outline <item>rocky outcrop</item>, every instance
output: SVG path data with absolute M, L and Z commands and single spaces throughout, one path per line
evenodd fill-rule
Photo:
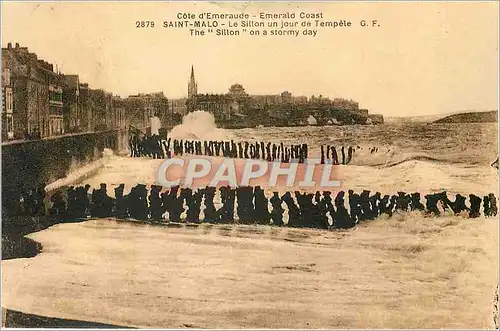
M 384 119 L 383 115 L 379 114 L 371 114 L 367 116 L 369 117 L 368 118 L 371 122 L 371 124 L 382 124 L 384 123 Z
M 432 123 L 486 123 L 491 122 L 493 123 L 498 121 L 497 111 L 488 111 L 484 112 L 468 112 L 451 115 L 445 117 L 437 120 Z

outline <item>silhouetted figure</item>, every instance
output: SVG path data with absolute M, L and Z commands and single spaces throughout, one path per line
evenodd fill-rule
M 208 223 L 216 222 L 218 217 L 217 214 L 214 203 L 214 200 L 216 189 L 215 187 L 206 187 L 204 191 L 204 203 L 205 207 L 204 214 L 204 222 L 210 222 Z
M 354 190 L 349 190 L 348 193 L 350 210 L 350 214 L 351 220 L 354 224 L 358 223 L 360 219 L 361 209 L 359 203 L 360 196 L 352 191 Z
M 126 196 L 125 194 L 123 198 L 125 201 L 125 205 L 127 209 L 127 214 L 126 212 L 127 217 L 133 218 L 137 215 L 137 211 L 136 192 L 137 187 L 135 186 L 130 189 L 130 191 Z
M 75 189 L 75 200 L 74 213 L 74 217 L 79 219 L 84 218 L 86 218 L 86 215 L 88 204 L 87 190 L 83 187 L 78 185 Z
M 129 142 L 128 140 L 130 152 L 130 157 L 135 157 L 139 156 L 137 154 L 135 143 L 135 137 L 134 135 L 130 135 L 129 138 Z
M 371 212 L 369 196 L 370 191 L 366 190 L 363 190 L 359 197 L 359 202 L 360 212 L 359 219 L 360 221 L 367 220 L 371 218 Z
M 33 211 L 35 215 L 42 216 L 46 214 L 45 201 L 46 196 L 45 187 L 45 183 L 41 183 L 38 187 L 35 194 L 34 195 L 34 207 Z
M 236 196 L 236 189 L 234 188 L 228 187 L 226 199 L 227 207 L 225 210 L 227 214 L 227 219 L 231 221 L 234 221 L 234 211 Z
M 369 198 L 370 205 L 371 209 L 371 212 L 369 216 L 369 219 L 373 219 L 379 216 L 380 214 L 380 207 L 381 193 L 379 192 L 377 192 Z
M 420 193 L 416 192 L 411 194 L 410 203 L 410 209 L 411 211 L 418 210 L 422 211 L 426 209 L 425 208 L 423 204 L 421 203 L 420 198 Z
M 332 219 L 332 225 L 333 225 L 335 218 L 335 209 L 333 203 L 332 197 L 330 191 L 324 191 L 323 194 L 323 199 L 319 202 L 323 205 L 319 209 L 322 214 L 324 211 L 324 214 L 327 219 L 326 221 L 328 225 L 329 228 L 331 226 L 328 222 L 328 217 L 325 215 L 328 213 Z
M 244 158 L 247 159 L 249 158 L 248 152 L 249 144 L 246 140 L 245 142 L 244 151 Z
M 257 223 L 266 225 L 269 224 L 270 214 L 269 215 L 268 204 L 268 200 L 265 195 L 263 190 L 260 186 L 256 186 L 254 190 L 254 194 L 255 208 L 254 218 L 257 222 Z
M 77 209 L 77 201 L 76 192 L 74 186 L 69 186 L 67 190 L 67 206 L 68 204 L 67 212 L 69 217 L 72 218 L 76 217 Z
M 301 219 L 300 226 L 302 227 L 313 228 L 315 224 L 314 214 L 314 210 L 312 200 L 314 195 L 305 193 L 301 194 L 296 190 L 295 196 L 300 209 Z
M 351 162 L 353 154 L 353 149 L 350 145 L 348 149 L 348 154 L 346 164 L 349 164 Z
M 233 220 L 229 219 L 228 212 L 229 205 L 228 207 L 229 199 L 229 191 L 230 187 L 228 186 L 224 186 L 219 188 L 220 197 L 222 205 L 216 212 L 217 218 L 217 222 L 222 223 L 227 223 Z
M 271 197 L 270 201 L 272 208 L 271 214 L 270 216 L 273 222 L 272 224 L 276 226 L 284 226 L 283 218 L 283 214 L 284 210 L 282 207 L 282 201 L 280 197 L 278 192 L 273 192 L 273 196 Z
M 498 209 L 497 208 L 497 200 L 494 194 L 493 193 L 489 193 L 491 194 L 488 194 L 490 205 L 490 215 L 488 216 L 497 216 Z
M 390 196 L 388 195 L 384 195 L 380 201 L 379 205 L 380 211 L 380 215 L 385 214 L 391 216 L 392 216 L 392 206 L 390 203 Z
M 249 147 L 250 147 L 250 157 L 251 159 L 255 159 L 256 157 L 256 147 L 252 142 Z
M 253 221 L 252 216 L 254 215 L 253 194 L 253 188 L 248 186 L 241 186 L 236 189 L 237 199 L 237 212 L 239 221 L 244 224 L 248 224 L 249 222 Z
M 130 217 L 139 220 L 147 220 L 148 218 L 149 210 L 147 200 L 147 190 L 145 184 L 139 184 L 132 188 L 130 192 L 127 196 L 126 201 L 129 209 Z
M 318 191 L 316 192 L 315 199 L 315 203 L 313 203 L 312 208 L 313 221 L 314 227 L 321 229 L 328 229 L 330 225 L 329 224 L 327 214 L 332 208 L 331 201 L 330 192 L 324 192 L 323 199 Z
M 273 143 L 272 146 L 272 154 L 271 161 L 275 161 L 277 157 L 277 148 L 276 144 Z
M 171 189 L 167 190 L 169 191 L 165 191 L 160 194 L 160 196 L 162 201 L 163 213 L 165 215 L 164 219 L 170 221 L 171 221 L 171 209 L 173 204 L 171 194 Z
M 469 217 L 472 218 L 476 218 L 480 216 L 480 207 L 482 200 L 481 198 L 473 194 L 470 194 L 469 197 L 470 206 Z
M 483 198 L 483 213 L 485 217 L 491 216 L 490 215 L 490 211 L 491 213 L 490 206 L 490 199 L 488 195 L 485 195 Z
M 333 146 L 331 147 L 332 155 L 332 162 L 334 165 L 338 165 L 339 163 L 338 156 L 335 146 Z
M 446 191 L 442 191 L 444 192 L 438 193 L 439 201 L 440 202 L 443 209 L 445 211 L 448 209 L 454 211 L 453 206 L 454 205 L 453 202 L 451 202 L 447 196 L 447 192 Z
M 181 215 L 184 210 L 183 208 L 183 204 L 184 200 L 182 196 L 178 195 L 179 190 L 179 186 L 173 186 L 170 190 L 168 196 L 167 202 L 169 203 L 167 206 L 167 210 L 169 213 L 169 221 L 174 222 L 180 222 L 181 220 Z M 163 199 L 163 200 L 165 204 L 165 199 Z
M 93 194 L 97 195 L 95 200 L 94 201 L 96 212 L 95 216 L 100 217 L 107 217 L 111 216 L 111 199 L 107 194 L 107 186 L 104 182 L 100 184 L 100 189 L 96 190 Z
M 163 211 L 163 206 L 162 200 L 160 196 L 160 193 L 162 189 L 162 187 L 157 185 L 152 185 L 151 188 L 149 196 L 149 203 L 151 218 L 151 220 L 156 221 L 160 221 L 164 212 Z
M 240 159 L 243 158 L 243 147 L 241 142 L 238 142 L 238 156 Z
M 345 191 L 340 191 L 337 195 L 334 202 L 336 210 L 333 225 L 333 227 L 346 229 L 355 226 L 356 222 L 349 214 L 345 207 L 345 203 L 344 199 Z
M 99 208 L 100 204 L 99 197 L 98 189 L 94 189 L 92 190 L 91 199 L 91 216 L 94 217 L 100 217 L 100 212 Z
M 410 202 L 410 196 L 404 192 L 397 192 L 398 196 L 397 195 L 396 206 L 396 210 L 401 212 L 405 212 L 408 211 L 409 206 Z
M 291 148 L 289 147 L 285 147 L 286 154 L 285 159 L 285 163 L 290 163 L 291 161 Z
M 425 194 L 426 204 L 426 208 L 427 212 L 436 216 L 440 216 L 440 212 L 437 205 L 439 200 L 439 196 L 436 194 L 427 194 L 426 196 Z
M 217 212 L 218 216 L 219 223 L 228 223 L 234 221 L 234 216 L 235 194 L 236 190 L 233 189 L 228 186 L 224 186 L 219 189 L 221 198 L 222 206 Z M 238 200 L 238 208 L 240 208 L 239 202 Z
M 287 192 L 282 196 L 281 200 L 287 205 L 288 209 L 288 214 L 289 216 L 287 225 L 291 227 L 298 227 L 301 225 L 300 222 L 300 209 L 292 198 L 290 192 Z
M 85 209 L 85 215 L 91 215 L 91 211 L 92 207 L 91 200 L 92 197 L 90 191 L 89 191 L 91 187 L 89 184 L 86 184 L 83 189 L 82 195 L 83 193 L 85 197 L 86 198 L 82 199 Z
M 123 183 L 114 189 L 115 193 L 115 211 L 114 213 L 117 218 L 121 218 L 124 219 L 129 217 L 127 207 L 126 200 L 124 196 L 124 185 Z
M 50 215 L 57 216 L 55 217 L 61 218 L 66 216 L 66 204 L 63 198 L 61 190 L 56 190 L 52 196 L 50 197 L 50 201 L 51 201 L 53 205 L 50 209 Z
M 466 197 L 463 196 L 459 194 L 456 194 L 455 199 L 455 201 L 451 203 L 451 206 L 450 206 L 454 213 L 454 214 L 458 214 L 462 212 L 463 211 L 470 211 L 468 207 L 466 205 Z
M 398 195 L 391 195 L 389 202 L 390 217 L 391 216 L 392 216 L 396 208 L 397 201 L 398 199 Z
M 201 208 L 201 203 L 202 197 L 201 192 L 197 191 L 193 192 L 190 188 L 186 188 L 181 190 L 181 194 L 184 198 L 186 202 L 188 208 L 186 212 L 186 222 L 191 223 L 199 223 L 199 216 Z

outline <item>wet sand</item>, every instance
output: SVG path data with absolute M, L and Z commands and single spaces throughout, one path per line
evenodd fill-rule
M 43 244 L 43 251 L 34 258 L 2 261 L 3 277 L 3 304 L 9 309 L 42 316 L 134 327 L 267 328 L 493 328 L 493 300 L 497 277 L 497 219 L 469 219 L 458 217 L 425 218 L 417 213 L 369 222 L 351 231 L 341 232 L 235 225 L 170 228 L 103 220 L 94 220 L 81 223 L 55 225 L 48 229 L 27 236 Z

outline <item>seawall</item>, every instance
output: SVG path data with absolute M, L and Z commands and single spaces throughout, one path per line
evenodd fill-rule
M 54 182 L 66 176 L 71 172 L 101 158 L 104 147 L 117 151 L 125 149 L 127 145 L 127 130 L 111 130 L 109 131 L 75 134 L 38 140 L 20 141 L 7 142 L 2 144 L 2 216 L 17 215 L 20 194 L 34 188 Z

